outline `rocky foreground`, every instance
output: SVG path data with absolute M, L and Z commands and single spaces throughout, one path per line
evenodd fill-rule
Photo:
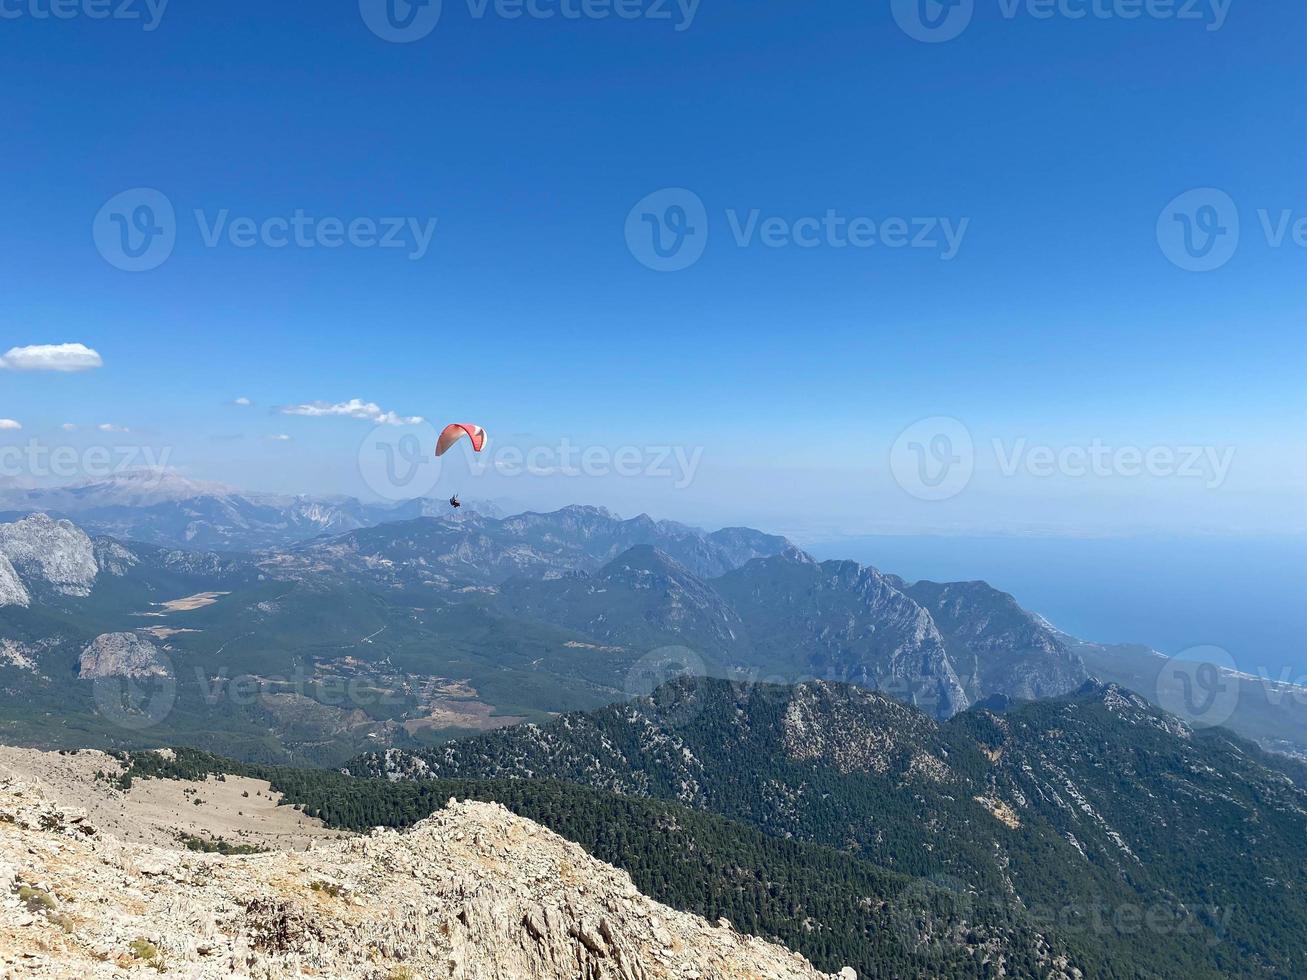
M 625 873 L 594 860 L 579 847 L 497 805 L 455 802 L 407 832 L 376 831 L 370 836 L 316 844 L 307 851 L 225 856 L 126 843 L 97 829 L 84 812 L 63 807 L 32 782 L 0 770 L 0 977 L 106 978 L 148 975 L 150 969 L 196 980 L 237 977 L 342 980 L 738 980 L 820 980 L 825 977 L 796 954 L 735 932 L 725 920 L 714 925 L 641 896 Z M 838 980 L 856 980 L 851 969 Z

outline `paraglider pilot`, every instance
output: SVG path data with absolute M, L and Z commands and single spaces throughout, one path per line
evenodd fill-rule
M 435 453 L 437 457 L 442 456 L 456 443 L 462 438 L 466 436 L 471 442 L 474 452 L 479 453 L 483 450 L 486 439 L 486 433 L 482 427 L 469 423 L 454 423 L 445 427 L 439 438 Z M 448 500 L 451 508 L 457 509 L 462 506 L 456 493 Z

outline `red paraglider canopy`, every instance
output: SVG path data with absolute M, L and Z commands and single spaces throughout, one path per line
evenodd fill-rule
M 438 440 L 435 455 L 438 457 L 444 455 L 457 442 L 466 435 L 469 439 L 475 452 L 481 452 L 484 446 L 486 438 L 485 430 L 481 427 L 470 423 L 455 423 L 447 426 L 442 432 Z

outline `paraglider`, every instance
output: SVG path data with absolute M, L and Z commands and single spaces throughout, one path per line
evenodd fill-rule
M 454 423 L 445 427 L 438 439 L 435 454 L 438 457 L 442 456 L 460 440 L 465 436 L 469 438 L 474 452 L 479 453 L 483 450 L 486 439 L 486 433 L 482 427 L 469 423 Z M 459 509 L 462 505 L 457 494 L 453 494 L 448 502 L 452 509 Z
M 468 423 L 454 423 L 445 427 L 438 439 L 435 456 L 442 456 L 462 438 L 466 436 L 470 439 L 473 450 L 478 453 L 482 451 L 486 440 L 486 432 L 482 427 Z

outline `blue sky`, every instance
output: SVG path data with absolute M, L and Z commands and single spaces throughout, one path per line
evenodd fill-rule
M 23 427 L 0 431 L 0 445 L 151 444 L 192 476 L 268 490 L 369 493 L 357 463 L 369 421 L 281 414 L 279 407 L 363 401 L 403 416 L 482 422 L 498 445 L 701 450 L 693 478 L 470 475 L 455 462 L 439 487 L 547 506 L 578 499 L 709 523 L 819 524 L 824 533 L 912 530 L 1076 534 L 1304 530 L 1304 246 L 1268 242 L 1257 213 L 1307 219 L 1302 60 L 1307 8 L 1283 4 L 1194 5 L 1204 19 L 1038 16 L 1039 4 L 977 0 L 969 27 L 948 43 L 920 43 L 897 25 L 890 3 L 800 5 L 758 0 L 702 0 L 691 19 L 669 3 L 670 19 L 510 18 L 448 0 L 428 37 L 390 44 L 368 28 L 358 4 L 167 4 L 152 31 L 142 20 L 92 18 L 81 0 L 68 20 L 42 17 L 49 0 L 6 0 L 0 30 L 5 129 L 0 348 L 79 342 L 100 353 L 104 366 L 80 373 L 0 371 L 0 414 Z M 941 248 L 738 245 L 731 228 L 756 219 L 920 220 L 966 228 L 951 258 Z M 436 221 L 428 248 L 306 247 L 204 242 L 217 221 L 290 219 L 298 212 L 315 219 Z M 99 213 L 119 193 L 144 186 L 160 192 L 176 212 L 175 248 L 157 269 L 128 273 L 108 262 L 92 237 Z M 1196 187 L 1225 193 L 1240 221 L 1239 249 L 1214 271 L 1188 272 L 1169 260 L 1156 232 L 1167 203 Z M 679 272 L 651 271 L 623 233 L 635 202 L 665 188 L 686 188 L 703 206 L 703 257 Z M 1056 454 L 1094 445 L 1235 453 L 1217 482 L 1208 474 L 1038 472 L 1022 454 L 1041 446 Z M 929 451 L 895 442 L 923 418 L 959 420 L 974 442 L 974 475 L 947 499 L 921 499 L 890 464 Z M 796 489 L 822 503 L 819 516 L 794 514 Z

